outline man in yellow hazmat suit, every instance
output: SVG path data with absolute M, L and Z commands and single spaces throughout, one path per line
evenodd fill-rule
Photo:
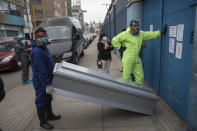
M 162 32 L 158 31 L 154 31 L 154 32 L 149 31 L 145 32 L 146 31 L 139 30 L 139 21 L 135 20 L 131 20 L 130 25 L 130 27 L 125 31 L 119 34 L 112 39 L 112 43 L 115 48 L 120 49 L 121 43 L 124 43 L 126 50 L 124 51 L 122 60 L 123 70 L 122 78 L 126 80 L 131 80 L 131 73 L 133 73 L 135 78 L 135 82 L 139 84 L 144 84 L 144 74 L 142 64 L 142 62 L 139 56 L 140 48 L 141 50 L 141 45 L 143 40 L 147 40 L 154 39 L 160 36 L 165 34 L 167 31 L 167 25 L 165 25 L 163 30 Z

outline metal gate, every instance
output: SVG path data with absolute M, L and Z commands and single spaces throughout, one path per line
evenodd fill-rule
M 150 40 L 146 41 L 146 49 L 144 49 L 143 62 L 144 76 L 146 81 L 158 92 L 159 92 L 160 76 L 161 52 L 161 38 L 156 38 L 158 39 Z M 149 31 L 150 29 L 155 31 L 161 29 L 162 21 L 162 0 L 145 0 L 144 3 L 144 29 L 145 31 Z
M 127 13 L 126 4 L 129 2 L 126 0 L 118 0 L 116 5 L 115 6 L 116 10 L 115 8 L 116 12 L 116 33 L 118 34 L 123 30 L 121 29 L 127 28 Z
M 164 0 L 164 23 L 167 23 L 170 30 L 168 31 L 164 40 L 163 39 L 162 58 L 161 75 L 160 94 L 177 113 L 185 120 L 187 120 L 187 114 L 189 94 L 191 72 L 192 62 L 192 55 L 193 43 L 191 35 L 194 31 L 194 14 L 195 12 L 194 7 L 190 7 L 195 0 L 181 0 L 183 1 L 175 0 Z
M 150 40 L 146 42 L 147 47 L 144 51 L 143 64 L 144 64 L 145 80 L 149 82 L 152 86 L 167 102 L 184 120 L 187 120 L 188 101 L 189 97 L 192 58 L 193 40 L 192 35 L 194 31 L 194 25 L 195 7 L 193 6 L 197 2 L 194 0 L 181 0 L 183 1 L 175 0 L 144 0 L 144 26 L 145 30 L 161 30 L 164 24 L 168 24 L 168 31 L 166 35 L 160 39 Z
M 111 33 L 111 38 L 110 41 L 114 36 L 114 30 L 115 32 L 114 26 L 115 22 L 114 21 L 114 8 L 112 8 L 112 11 L 110 15 L 110 19 Z

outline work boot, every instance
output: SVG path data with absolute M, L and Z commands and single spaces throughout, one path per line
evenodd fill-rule
M 59 115 L 55 115 L 52 111 L 52 107 L 51 103 L 47 105 L 46 108 L 46 117 L 47 121 L 53 120 L 57 120 L 61 119 L 61 116 Z
M 38 117 L 40 121 L 40 127 L 44 128 L 45 129 L 50 130 L 54 128 L 53 125 L 49 124 L 46 120 L 45 115 L 45 108 L 47 107 L 43 107 L 41 108 L 37 108 L 37 111 Z

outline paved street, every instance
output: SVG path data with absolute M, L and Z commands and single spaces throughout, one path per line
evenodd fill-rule
M 8 71 L 4 72 L 0 72 L 0 75 L 4 82 L 5 86 L 5 91 L 7 92 L 13 89 L 18 85 L 20 84 L 21 80 L 21 71 Z M 31 79 L 32 75 L 31 66 L 29 68 L 30 73 L 29 75 Z
M 49 122 L 55 126 L 54 131 L 186 131 L 186 124 L 162 99 L 156 104 L 155 109 L 155 114 L 151 116 L 141 114 L 118 109 L 111 107 L 106 106 L 76 99 L 72 99 L 64 96 L 54 95 L 53 106 L 54 112 L 62 115 L 62 120 Z M 16 130 L 21 131 L 40 131 L 44 130 L 40 128 L 39 123 L 36 112 L 34 101 L 35 96 L 34 91 L 32 84 L 24 86 L 19 85 L 13 89 L 8 92 L 6 97 L 0 105 L 0 127 L 5 131 L 12 131 Z M 96 39 L 85 51 L 85 56 L 80 59 L 80 65 L 96 70 L 98 70 L 96 67 Z M 120 68 L 120 62 L 118 58 L 113 54 L 111 63 L 110 74 L 117 77 L 121 77 Z M 7 75 L 11 80 L 16 81 L 11 77 L 19 76 L 19 72 L 12 72 Z M 2 74 L 4 75 L 3 79 L 5 80 L 6 74 Z M 20 80 L 17 78 L 18 82 Z M 12 76 L 11 74 L 15 74 Z

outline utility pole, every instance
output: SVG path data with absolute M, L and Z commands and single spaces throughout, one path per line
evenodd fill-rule
M 45 20 L 46 17 L 46 13 L 44 9 L 43 11 L 43 17 Z M 42 8 L 46 8 L 44 6 L 44 1 L 42 0 Z
M 72 7 L 71 2 L 71 0 L 67 0 L 67 4 L 68 10 L 67 8 L 68 14 L 68 16 L 72 16 L 72 10 L 71 5 Z
M 30 9 L 28 12 L 28 8 L 30 8 L 30 5 L 28 4 L 30 4 L 28 0 L 24 0 L 26 13 L 27 25 L 29 32 L 30 40 L 32 38 L 30 26 L 29 23 L 30 25 L 29 17 L 29 13 Z

